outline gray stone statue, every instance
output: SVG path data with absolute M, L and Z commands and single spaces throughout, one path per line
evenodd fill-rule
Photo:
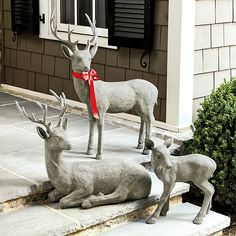
M 152 157 L 151 161 L 154 171 L 158 178 L 162 181 L 164 185 L 164 189 L 160 199 L 160 201 L 156 210 L 150 218 L 145 222 L 149 224 L 154 224 L 161 214 L 164 217 L 169 209 L 169 200 L 170 194 L 174 187 L 176 182 L 192 182 L 204 192 L 204 198 L 202 206 L 199 212 L 193 221 L 194 224 L 201 224 L 203 221 L 203 219 L 209 211 L 211 207 L 212 197 L 214 193 L 214 187 L 208 181 L 212 176 L 216 168 L 216 163 L 212 159 L 207 156 L 199 154 L 193 154 L 182 156 L 172 156 L 168 148 L 170 147 L 173 141 L 172 139 L 167 140 L 163 145 L 155 147 L 154 143 L 151 139 L 146 139 L 145 144 L 148 149 L 152 150 Z
M 47 173 L 50 181 L 55 189 L 48 194 L 49 200 L 52 202 L 60 201 L 61 208 L 79 207 L 88 208 L 108 204 L 120 203 L 129 200 L 135 200 L 145 198 L 149 195 L 151 188 L 151 179 L 146 169 L 138 163 L 119 160 L 86 161 L 80 161 L 73 163 L 64 162 L 63 157 L 63 151 L 72 149 L 66 135 L 67 119 L 63 117 L 67 107 L 65 95 L 59 96 L 52 91 L 51 91 L 56 98 L 60 101 L 62 111 L 59 116 L 59 121 L 55 128 L 51 127 L 51 123 L 47 122 L 47 105 L 37 103 L 43 111 L 43 119 L 38 119 L 33 113 L 31 116 L 26 113 L 25 109 L 16 102 L 18 109 L 22 114 L 33 122 L 42 125 L 44 128 L 38 126 L 37 131 L 39 135 L 45 142 L 45 161 Z
M 158 92 L 156 87 L 148 81 L 137 79 L 121 82 L 106 82 L 99 80 L 86 82 L 81 77 L 81 75 L 89 75 L 91 66 L 91 61 L 97 52 L 98 46 L 96 41 L 98 37 L 95 22 L 92 23 L 88 16 L 86 15 L 93 33 L 93 39 L 87 41 L 87 44 L 84 50 L 79 50 L 77 47 L 78 41 L 74 42 L 71 41 L 71 36 L 72 32 L 68 27 L 68 40 L 63 40 L 58 36 L 57 29 L 53 24 L 55 14 L 53 13 L 50 20 L 51 30 L 54 36 L 61 42 L 67 45 L 62 45 L 62 49 L 65 56 L 71 60 L 73 72 L 73 81 L 76 93 L 81 101 L 87 105 L 88 115 L 90 125 L 89 138 L 87 150 L 88 155 L 93 155 L 94 128 L 97 121 L 98 129 L 98 144 L 96 158 L 100 159 L 102 158 L 103 146 L 103 139 L 104 121 L 106 112 L 115 113 L 128 112 L 132 109 L 134 109 L 141 119 L 141 123 L 140 128 L 137 149 L 143 149 L 144 137 L 144 133 L 146 130 L 146 137 L 150 139 L 152 124 L 153 119 L 154 121 L 153 112 L 154 107 L 157 102 Z M 93 107 L 91 104 L 91 91 L 90 89 L 91 83 L 94 84 L 94 89 L 96 96 L 97 111 L 95 113 Z M 145 155 L 149 154 L 149 150 L 144 148 L 143 153 Z

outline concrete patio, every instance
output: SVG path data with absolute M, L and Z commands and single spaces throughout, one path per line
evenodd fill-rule
M 5 201 L 14 198 L 20 197 L 30 190 L 31 194 L 37 191 L 47 190 L 51 186 L 44 183 L 48 180 L 44 160 L 44 142 L 38 135 L 35 128 L 37 126 L 21 115 L 15 104 L 16 99 L 20 105 L 24 106 L 26 110 L 29 114 L 33 113 L 40 118 L 42 113 L 39 107 L 33 102 L 24 100 L 20 98 L 9 95 L 5 93 L 0 93 L 0 141 L 0 169 L 2 177 L 0 181 L 4 183 L 7 188 L 1 188 L 0 196 L 0 200 Z M 135 148 L 137 141 L 137 133 L 128 129 L 106 124 L 105 130 L 104 151 L 104 158 L 121 158 L 131 159 L 140 162 L 146 162 L 150 160 L 150 156 L 143 156 L 140 151 Z M 88 135 L 88 120 L 76 114 L 71 114 L 67 113 L 66 116 L 68 119 L 68 135 L 74 148 L 70 151 L 65 153 L 65 158 L 69 161 L 94 161 L 95 156 L 86 156 L 86 150 Z M 48 116 L 48 120 L 54 121 L 59 111 L 49 107 Z M 12 177 L 12 183 L 9 185 L 10 182 Z M 14 188 L 18 186 L 21 188 Z
M 0 235 L 8 236 L 25 235 L 23 236 L 48 235 L 68 235 L 75 232 L 79 235 L 96 235 L 104 231 L 110 230 L 114 225 L 139 219 L 145 219 L 155 207 L 163 188 L 162 183 L 158 180 L 154 174 L 150 172 L 153 184 L 150 196 L 146 199 L 121 204 L 98 207 L 87 210 L 83 210 L 79 208 L 61 210 L 58 204 L 51 204 L 41 200 L 40 194 L 48 192 L 52 187 L 48 180 L 44 160 L 44 146 L 43 142 L 37 134 L 35 127 L 36 125 L 28 120 L 20 114 L 15 105 L 15 99 L 26 109 L 27 113 L 33 113 L 40 118 L 42 112 L 37 105 L 33 102 L 4 93 L 0 92 L 0 191 Z M 105 130 L 104 151 L 104 158 L 132 160 L 141 163 L 146 163 L 150 161 L 150 156 L 144 156 L 135 147 L 137 143 L 138 133 L 128 128 L 106 124 Z M 65 160 L 69 162 L 82 161 L 96 161 L 93 156 L 86 156 L 86 150 L 88 135 L 88 121 L 86 117 L 71 113 L 67 113 L 68 122 L 68 136 L 72 143 L 73 148 L 70 152 L 65 152 Z M 171 200 L 171 205 L 181 205 L 181 195 L 189 190 L 189 185 L 184 183 L 177 183 L 172 193 Z M 211 232 L 219 231 L 229 224 L 229 218 L 220 215 L 218 220 L 211 228 Z M 54 122 L 59 110 L 49 107 L 48 119 Z M 206 232 L 206 227 L 199 228 L 198 232 Z M 161 139 L 155 138 L 156 143 L 164 142 Z M 122 232 L 114 235 L 126 235 Z M 143 224 L 143 227 L 150 227 Z

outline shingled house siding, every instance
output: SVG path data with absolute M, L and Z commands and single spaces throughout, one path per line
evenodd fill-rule
M 2 76 L 2 59 L 3 55 L 2 50 L 2 0 L 0 3 L 0 82 L 1 84 Z
M 197 117 L 197 112 L 196 112 L 204 98 L 210 94 L 212 90 L 217 88 L 225 79 L 229 80 L 231 77 L 236 76 L 236 0 L 198 0 L 196 3 L 196 16 L 195 39 L 195 66 L 193 107 L 193 115 L 194 121 Z
M 14 43 L 12 40 L 10 3 L 9 0 L 3 0 L 4 30 L 4 50 L 5 54 L 4 63 L 4 83 L 44 93 L 48 93 L 49 88 L 59 93 L 63 90 L 69 99 L 79 100 L 74 90 L 71 74 L 70 61 L 63 56 L 60 47 L 60 43 L 50 40 L 44 40 L 32 35 L 20 35 Z M 123 48 L 116 50 L 99 48 L 98 52 L 93 61 L 93 66 L 98 72 L 101 78 L 106 81 L 122 81 L 137 78 L 148 80 L 158 87 L 159 93 L 158 105 L 155 109 L 155 119 L 165 121 L 166 113 L 166 86 L 167 64 L 167 41 L 168 1 L 162 1 L 156 0 L 155 13 L 155 37 L 154 48 L 150 56 L 144 58 L 148 65 L 145 69 L 141 67 L 139 61 L 143 51 L 135 49 Z

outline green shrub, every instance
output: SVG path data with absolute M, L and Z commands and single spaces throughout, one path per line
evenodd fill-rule
M 217 168 L 211 182 L 214 184 L 216 191 L 214 199 L 221 204 L 230 206 L 236 212 L 236 134 L 236 79 L 232 78 L 230 82 L 226 82 L 226 81 L 201 104 L 202 108 L 198 110 L 198 118 L 194 124 L 196 131 L 195 129 L 193 140 L 187 144 L 187 153 L 199 153 L 204 154 L 214 159 L 217 164 Z

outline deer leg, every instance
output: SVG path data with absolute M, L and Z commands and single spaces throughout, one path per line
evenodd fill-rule
M 99 115 L 100 118 L 99 119 L 97 122 L 98 128 L 98 145 L 96 157 L 98 159 L 102 159 L 103 147 L 103 139 L 104 127 L 105 111 L 103 114 L 102 111 Z
M 145 123 L 143 119 L 141 118 L 140 130 L 139 131 L 139 136 L 137 149 L 143 149 L 144 137 L 144 125 Z
M 146 119 L 145 121 L 146 125 L 146 138 L 149 138 L 150 140 L 151 136 L 152 122 L 154 119 L 153 114 L 150 114 Z M 149 155 L 150 151 L 145 147 L 144 146 L 143 153 L 141 154 L 145 155 Z
M 125 201 L 127 198 L 129 191 L 124 191 L 119 190 L 118 192 L 116 189 L 116 191 L 110 194 L 102 196 L 93 196 L 89 199 L 85 200 L 82 204 L 82 207 L 87 209 L 90 208 L 97 206 L 105 205 L 110 204 L 120 203 Z
M 169 196 L 162 209 L 160 213 L 160 216 L 166 216 L 168 211 L 169 211 L 169 206 L 170 196 Z
M 53 202 L 57 202 L 58 201 L 66 195 L 59 192 L 55 189 L 53 190 L 48 193 L 48 197 L 49 201 L 53 203 Z
M 76 199 L 68 203 L 66 208 L 69 208 L 80 207 L 84 201 L 89 200 L 96 195 L 90 195 L 90 196 L 78 199 Z M 101 193 L 98 194 L 98 195 L 95 196 L 103 196 L 103 194 Z
M 159 202 L 157 207 L 155 211 L 151 217 L 147 219 L 146 223 L 149 224 L 155 224 L 157 220 L 160 216 L 161 211 L 164 205 L 168 199 L 172 190 L 173 190 L 175 183 L 176 182 L 171 182 L 173 183 L 164 183 L 164 190 L 162 194 Z
M 83 189 L 79 189 L 81 190 L 77 190 L 73 192 L 61 199 L 59 203 L 60 203 L 61 208 L 64 209 L 72 207 L 77 206 L 76 204 L 80 199 L 84 199 L 86 197 L 90 196 L 92 193 Z
M 208 212 L 210 208 L 213 195 L 215 190 L 214 189 L 213 185 L 208 182 L 208 180 L 206 180 L 200 183 L 198 183 L 194 182 L 194 184 L 204 191 L 204 198 L 202 206 L 199 212 L 193 221 L 194 224 L 201 224 L 203 222 L 203 218 L 205 217 Z
M 211 200 L 208 205 L 207 211 L 206 214 L 208 214 L 212 206 L 212 200 Z
M 87 155 L 92 155 L 94 150 L 93 148 L 94 144 L 93 146 L 94 142 L 94 129 L 96 121 L 96 120 L 93 116 L 90 110 L 92 110 L 88 107 L 90 106 L 87 106 L 88 110 L 89 126 L 89 138 L 87 150 Z

